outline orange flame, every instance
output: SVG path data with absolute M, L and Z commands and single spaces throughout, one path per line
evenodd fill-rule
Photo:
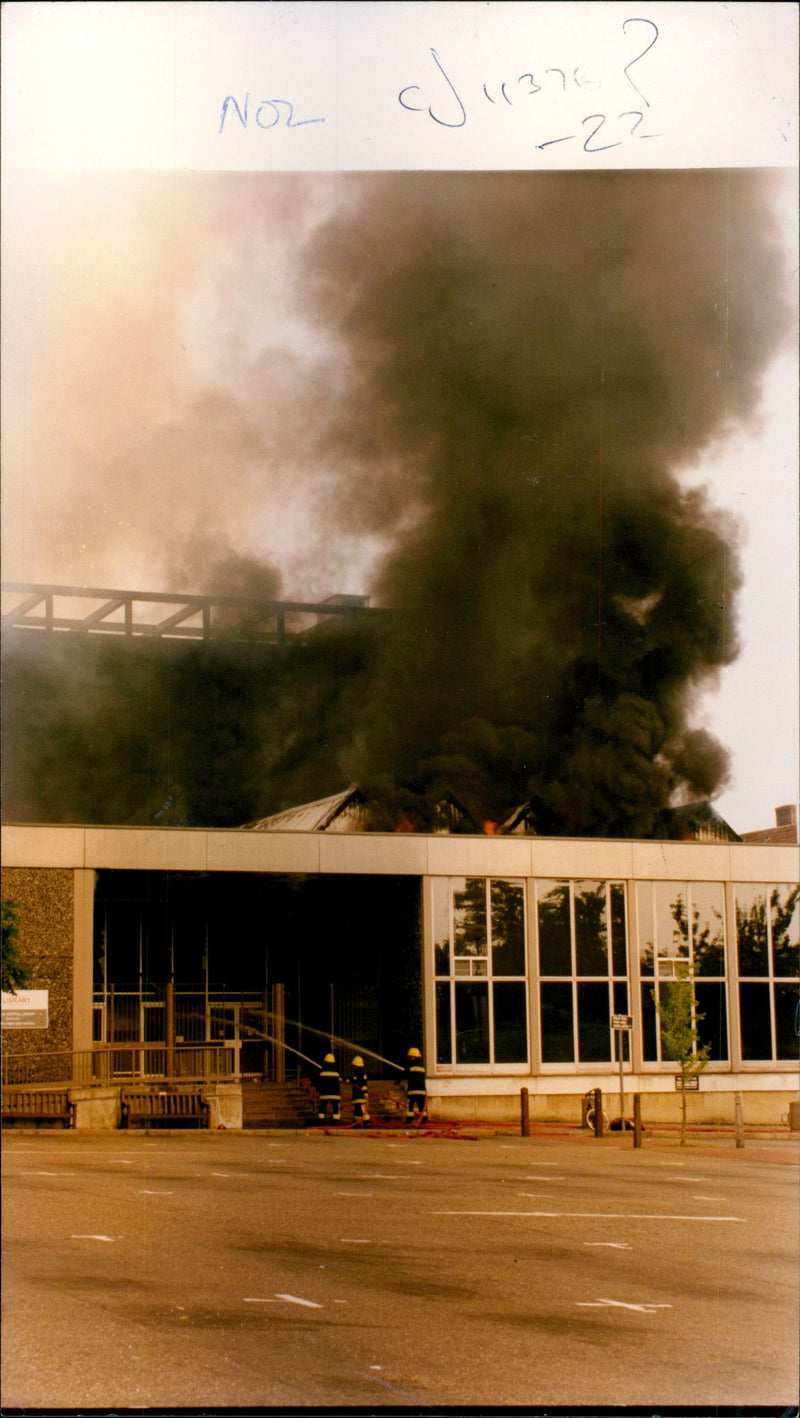
M 498 828 L 498 824 L 490 819 L 483 822 L 483 830 L 486 835 L 496 835 Z

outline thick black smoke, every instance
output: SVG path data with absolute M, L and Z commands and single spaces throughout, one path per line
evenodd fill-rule
M 366 180 L 351 210 L 332 221 L 315 242 L 306 296 L 335 325 L 346 351 L 346 391 L 333 424 L 320 430 L 320 445 L 359 471 L 350 494 L 377 529 L 399 517 L 413 518 L 385 563 L 377 597 L 406 613 L 382 647 L 378 671 L 365 689 L 356 777 L 380 801 L 399 797 L 423 810 L 449 787 L 479 816 L 497 819 L 530 795 L 551 830 L 646 834 L 670 797 L 712 794 L 726 781 L 727 757 L 711 737 L 690 729 L 692 702 L 737 652 L 735 608 L 739 571 L 730 527 L 699 492 L 682 491 L 678 474 L 713 438 L 754 412 L 761 374 L 785 323 L 779 259 L 761 178 L 751 173 L 602 174 L 410 176 Z
M 374 825 L 392 827 L 402 815 L 425 827 L 444 792 L 456 793 L 478 822 L 497 821 L 530 797 L 543 831 L 636 836 L 650 834 L 667 802 L 716 793 L 725 783 L 728 756 L 709 734 L 692 727 L 692 705 L 737 652 L 735 530 L 700 490 L 686 490 L 680 477 L 711 442 L 756 414 L 761 376 L 790 323 L 767 176 L 746 172 L 582 174 L 399 174 L 343 178 L 336 211 L 297 254 L 295 295 L 305 323 L 318 328 L 332 352 L 325 395 L 309 402 L 303 424 L 303 462 L 318 471 L 329 503 L 329 536 L 367 536 L 388 546 L 372 598 L 396 613 L 383 625 L 322 632 L 281 650 L 248 652 L 240 646 L 83 649 L 87 677 L 56 704 L 36 704 L 42 722 L 26 737 L 13 705 L 9 816 L 229 824 L 359 782 L 372 804 Z M 276 595 L 279 575 L 236 557 L 197 577 L 196 589 Z M 8 696 L 28 700 L 33 663 L 18 636 Z

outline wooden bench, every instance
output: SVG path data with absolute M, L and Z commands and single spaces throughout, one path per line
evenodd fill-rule
M 28 1122 L 32 1123 L 58 1121 L 65 1123 L 67 1127 L 74 1127 L 74 1105 L 70 1102 L 68 1089 L 12 1089 L 4 1088 L 2 1092 L 2 1121 L 4 1125 L 11 1122 Z
M 195 1122 L 202 1127 L 210 1127 L 210 1108 L 198 1090 L 138 1089 L 124 1088 L 121 1093 L 122 1128 L 128 1128 L 133 1124 L 140 1124 L 145 1127 L 162 1123 L 172 1126 Z

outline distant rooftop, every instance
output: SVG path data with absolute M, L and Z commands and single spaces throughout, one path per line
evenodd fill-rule
M 741 834 L 742 842 L 758 845 L 776 844 L 783 845 L 798 844 L 797 808 L 795 804 L 788 804 L 775 808 L 776 826 Z

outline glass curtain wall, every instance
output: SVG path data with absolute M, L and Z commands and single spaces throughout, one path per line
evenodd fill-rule
M 542 879 L 532 881 L 460 877 L 433 879 L 433 914 L 437 1063 L 444 1067 L 522 1067 L 530 1061 L 528 984 L 538 1004 L 539 1040 L 533 1045 L 534 1067 L 614 1066 L 617 1061 L 612 1015 L 636 1015 L 637 1065 L 651 1070 L 674 1064 L 662 1046 L 657 1006 L 667 998 L 672 983 L 691 976 L 698 1047 L 708 1045 L 710 1064 L 781 1064 L 798 1058 L 800 949 L 800 885 L 734 884 L 735 928 L 726 936 L 726 888 L 723 882 L 637 881 Z M 629 965 L 627 891 L 635 892 L 637 946 Z M 738 997 L 739 1039 L 731 1039 L 728 987 Z M 526 884 L 533 917 L 526 931 Z M 624 1058 L 628 1061 L 630 1034 L 623 1033 Z

